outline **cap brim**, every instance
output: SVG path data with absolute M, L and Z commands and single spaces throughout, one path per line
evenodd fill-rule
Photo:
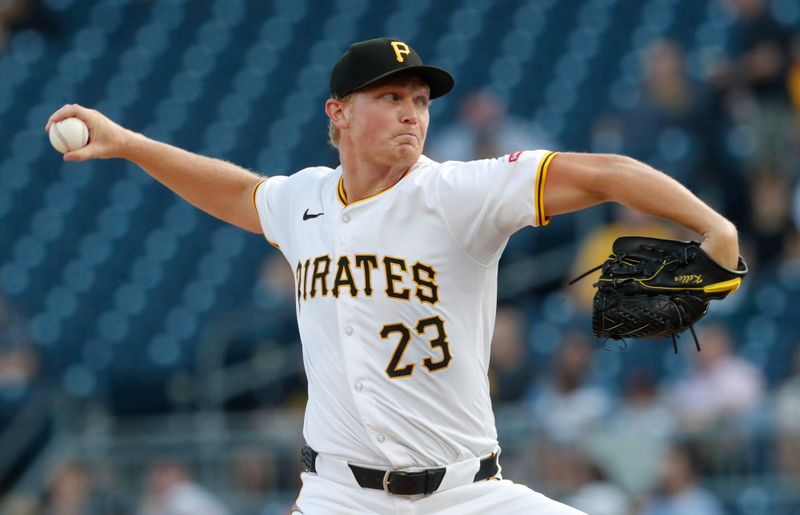
M 357 91 L 373 84 L 381 80 L 396 74 L 410 72 L 418 75 L 429 85 L 430 91 L 430 99 L 434 99 L 442 96 L 448 93 L 454 88 L 455 82 L 454 78 L 449 73 L 442 69 L 430 66 L 421 65 L 410 66 L 388 72 L 358 86 L 352 91 Z

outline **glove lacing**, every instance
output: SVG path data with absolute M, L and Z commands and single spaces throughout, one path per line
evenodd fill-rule
M 614 261 L 607 261 L 581 274 L 568 282 L 568 285 L 572 285 L 580 280 L 602 268 L 604 273 L 612 276 L 612 280 L 616 282 L 616 276 L 641 276 L 644 271 L 643 263 L 639 261 L 632 262 L 626 262 L 627 254 L 611 254 L 609 259 Z M 681 251 L 668 256 L 661 265 L 669 271 L 673 271 L 682 266 L 686 266 L 694 258 L 688 254 L 689 247 L 685 247 Z M 697 351 L 702 351 L 692 324 L 688 327 L 692 335 Z M 675 354 L 678 354 L 677 340 L 680 337 L 672 332 L 671 337 Z M 682 318 L 680 310 L 675 302 L 671 301 L 679 318 Z M 628 345 L 624 338 L 620 338 L 623 342 L 619 350 L 625 350 Z M 612 274 L 606 269 L 614 265 L 617 269 L 615 274 Z M 610 330 L 605 327 L 606 317 L 602 316 L 603 332 Z M 635 333 L 647 328 L 643 326 L 629 332 Z M 606 346 L 607 338 L 602 342 L 605 350 L 612 350 Z M 649 247 L 641 247 L 646 250 L 661 250 Z M 602 307 L 603 311 L 607 309 L 607 305 Z

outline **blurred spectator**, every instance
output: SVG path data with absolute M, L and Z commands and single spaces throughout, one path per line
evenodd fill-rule
M 706 124 L 707 117 L 703 93 L 697 84 L 690 81 L 687 75 L 683 51 L 675 41 L 661 40 L 653 43 L 643 52 L 644 84 L 637 104 L 623 115 L 624 139 L 623 153 L 644 161 L 674 177 L 687 186 L 694 187 L 702 177 L 699 173 L 705 148 Z
M 88 465 L 78 461 L 70 461 L 59 468 L 48 485 L 38 513 L 42 515 L 126 515 L 131 513 L 124 502 L 112 496 L 105 495 L 97 489 Z
M 3 497 L 0 501 L 0 513 L 7 515 L 39 515 L 35 499 L 21 494 L 11 494 Z
M 623 382 L 623 391 L 618 403 L 610 413 L 600 430 L 593 433 L 586 443 L 588 452 L 597 461 L 602 463 L 607 474 L 630 492 L 639 493 L 649 491 L 657 481 L 658 467 L 668 446 L 676 431 L 676 425 L 673 415 L 656 390 L 655 378 L 646 369 L 635 369 L 626 376 Z
M 40 372 L 40 357 L 29 339 L 26 320 L 12 310 L 0 296 L 0 462 L 5 462 L 6 468 L 0 467 L 0 496 L 15 483 L 18 477 L 35 457 L 48 434 L 47 424 L 43 422 L 32 427 L 28 413 L 42 414 L 42 409 L 45 405 L 45 390 Z
M 793 231 L 791 198 L 792 190 L 789 178 L 785 176 L 772 173 L 757 173 L 752 179 L 751 195 L 753 200 L 749 203 L 753 208 L 751 214 L 751 232 L 747 237 L 752 240 L 752 247 L 755 252 L 755 262 L 749 264 L 752 269 L 768 269 L 776 264 L 784 250 L 786 242 L 790 237 Z
M 301 347 L 295 311 L 294 272 L 279 252 L 270 252 L 262 262 L 258 279 L 254 285 L 251 298 L 218 318 L 211 325 L 201 351 L 201 377 L 213 370 L 225 369 L 233 374 L 253 373 L 263 379 L 252 387 L 224 400 L 226 409 L 243 410 L 267 406 L 278 406 L 287 402 L 303 406 L 306 398 L 306 383 L 302 365 Z M 200 386 L 204 391 L 204 398 L 216 396 L 219 392 L 211 392 L 217 385 L 208 383 Z
M 796 118 L 800 119 L 800 34 L 795 34 L 792 44 L 791 60 L 787 84 L 791 100 L 794 107 Z M 800 128 L 796 123 L 795 128 L 795 145 L 800 145 Z
M 776 433 L 776 453 L 781 471 L 787 474 L 800 478 L 800 345 L 797 345 L 793 358 L 793 368 L 794 374 L 778 387 L 774 397 L 773 411 Z
M 426 149 L 426 154 L 433 159 L 439 161 L 453 160 L 464 161 L 499 157 L 519 150 L 532 149 L 553 148 L 554 144 L 547 135 L 533 124 L 508 115 L 506 104 L 494 94 L 485 90 L 479 90 L 467 94 L 460 105 L 459 119 L 453 124 L 432 135 L 431 139 Z
M 235 512 L 240 513 L 258 513 L 269 494 L 279 490 L 281 486 L 277 485 L 276 471 L 281 470 L 279 463 L 268 447 L 263 445 L 252 445 L 238 448 L 232 451 L 230 467 L 231 487 L 237 498 L 242 499 Z
M 726 77 L 734 86 L 743 88 L 759 100 L 776 100 L 783 101 L 789 98 L 786 82 L 791 64 L 791 50 L 792 38 L 791 31 L 773 18 L 769 8 L 769 2 L 765 0 L 727 0 L 727 4 L 735 18 L 730 37 L 730 68 L 725 71 L 730 75 Z
M 210 492 L 192 480 L 190 473 L 182 463 L 171 459 L 164 459 L 153 463 L 149 473 L 144 502 L 138 515 L 228 515 L 228 511 Z
M 764 395 L 765 384 L 761 371 L 748 361 L 732 354 L 732 345 L 730 331 L 722 324 L 706 324 L 698 333 L 698 338 L 703 351 L 690 353 L 692 364 L 687 374 L 669 387 L 666 391 L 683 432 L 694 434 L 718 431 L 722 429 L 735 430 L 748 427 Z
M 523 474 L 508 476 L 514 479 L 530 477 L 530 481 L 538 485 L 540 490 L 555 498 L 564 498 L 575 493 L 583 483 L 583 477 L 586 459 L 581 448 L 576 445 L 568 445 L 556 446 L 540 438 L 534 438 L 526 451 L 525 460 L 532 465 L 530 474 Z M 505 477 L 505 464 L 503 468 Z M 521 472 L 523 468 L 516 469 Z
M 43 506 L 42 513 L 49 515 L 80 515 L 98 513 L 98 506 L 92 506 L 91 492 L 92 488 L 90 475 L 87 468 L 83 463 L 72 462 L 66 464 L 56 472 L 47 489 Z
M 729 62 L 724 64 L 716 75 L 715 82 L 720 86 L 735 117 L 753 139 L 753 151 L 749 157 L 751 172 L 762 170 L 784 174 L 798 172 L 797 154 L 793 139 L 795 132 L 795 119 L 792 112 L 788 86 L 791 63 L 791 34 L 789 30 L 774 20 L 765 0 L 727 0 L 727 4 L 735 17 L 730 36 Z
M 274 488 L 275 481 L 276 459 L 262 446 L 254 446 L 239 448 L 232 453 L 231 475 L 237 491 L 252 494 L 263 494 Z
M 26 404 L 39 390 L 39 386 L 36 381 L 38 366 L 38 359 L 32 347 L 18 344 L 7 348 L 0 347 L 0 437 L 7 437 L 12 436 L 11 431 L 20 431 L 19 427 L 12 424 L 18 414 Z M 3 449 L 23 453 L 25 449 L 17 442 L 12 449 Z M 9 478 L 0 476 L 0 493 L 4 489 Z M 28 452 L 34 451 L 32 442 L 26 442 L 29 447 Z M 21 453 L 18 459 L 24 458 Z M 22 428 L 24 432 L 28 428 Z M 5 448 L 1 444 L 0 449 Z
M 282 312 L 288 308 L 294 313 L 295 291 L 294 293 L 295 279 L 292 269 L 280 253 L 272 251 L 262 262 L 258 279 L 253 291 L 253 300 L 258 307 L 265 310 L 274 309 Z
M 39 0 L 2 0 L 0 3 L 0 52 L 3 51 L 10 36 L 13 31 L 29 25 L 35 25 L 39 28 L 44 28 L 44 24 Z
M 491 346 L 491 356 L 489 372 L 489 377 L 492 397 L 495 403 L 506 403 L 518 401 L 523 398 L 528 389 L 531 378 L 531 369 L 528 350 L 525 340 L 526 323 L 522 313 L 518 310 L 509 306 L 500 306 L 497 311 L 493 336 Z
M 779 273 L 786 277 L 795 277 L 800 276 L 800 229 L 796 228 L 787 235 L 785 240 L 782 259 L 780 265 Z
M 662 441 L 669 441 L 675 434 L 675 420 L 670 410 L 658 395 L 654 378 L 651 373 L 643 369 L 636 369 L 629 373 L 625 380 L 621 399 L 619 404 L 610 418 L 610 429 L 618 433 L 626 433 L 630 436 L 637 435 L 649 437 Z
M 544 383 L 532 389 L 534 417 L 550 441 L 563 445 L 572 445 L 589 430 L 595 427 L 606 413 L 610 405 L 610 397 L 605 390 L 590 383 L 593 356 L 591 343 L 585 332 L 580 330 L 566 332 L 550 367 L 551 374 Z
M 620 236 L 646 236 L 662 238 L 675 238 L 680 235 L 678 228 L 662 220 L 642 215 L 636 211 L 615 204 L 613 208 L 614 221 L 609 224 L 599 226 L 586 236 L 582 241 L 575 255 L 575 259 L 572 268 L 572 277 L 576 277 L 600 264 L 611 255 L 613 241 Z M 591 313 L 592 301 L 595 291 L 593 285 L 602 273 L 598 270 L 572 285 L 567 290 L 573 297 L 577 307 L 584 313 Z
M 601 468 L 594 464 L 587 462 L 580 472 L 580 485 L 575 493 L 566 499 L 566 504 L 577 509 L 593 515 L 625 515 L 631 512 L 631 500 L 624 490 L 618 485 L 608 480 Z
M 10 307 L 2 296 L 0 296 L 0 403 L 7 401 L 15 402 L 23 398 L 34 381 L 38 373 L 38 357 L 34 348 L 31 344 L 27 328 L 27 321 Z M 0 413 L 0 422 L 3 417 Z
M 792 221 L 792 229 L 787 235 L 783 252 L 783 265 L 790 267 L 795 267 L 795 269 L 800 270 L 800 180 L 795 184 L 792 199 L 791 213 Z
M 5 348 L 0 347 L 0 404 L 5 403 L 15 404 L 24 399 L 35 381 L 38 369 L 38 359 L 33 348 L 23 343 Z
M 697 484 L 696 477 L 697 472 L 696 465 L 692 451 L 689 447 L 681 445 L 674 445 L 666 457 L 661 468 L 659 490 L 647 501 L 642 515 L 723 515 L 723 510 L 716 498 Z

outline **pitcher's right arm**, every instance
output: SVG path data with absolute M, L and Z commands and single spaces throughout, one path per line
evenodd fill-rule
M 153 140 L 118 125 L 99 112 L 73 103 L 58 109 L 48 120 L 45 130 L 53 123 L 69 117 L 77 117 L 87 124 L 90 134 L 88 146 L 64 154 L 64 161 L 82 161 L 95 158 L 122 158 L 137 164 L 153 177 L 192 205 L 219 219 L 251 232 L 262 233 L 257 211 L 253 205 L 253 192 L 257 184 L 266 178 L 231 163 L 222 160 L 201 156 L 167 144 Z

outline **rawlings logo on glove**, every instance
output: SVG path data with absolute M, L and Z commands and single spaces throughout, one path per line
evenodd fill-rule
M 674 277 L 674 279 L 677 283 L 684 284 L 702 284 L 702 276 L 693 274 L 691 275 L 679 275 Z

